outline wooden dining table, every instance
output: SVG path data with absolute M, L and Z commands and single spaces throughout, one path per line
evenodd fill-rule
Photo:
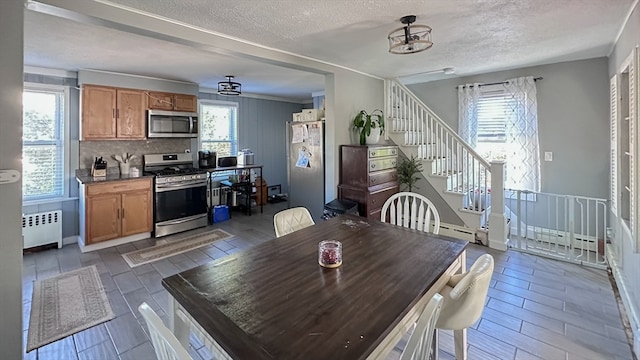
M 170 295 L 170 327 L 182 344 L 188 347 L 190 332 L 195 334 L 218 359 L 384 359 L 415 321 L 430 298 L 445 285 L 451 275 L 464 270 L 466 241 L 440 235 L 434 235 L 352 215 L 342 215 L 163 279 L 162 283 Z M 342 242 L 343 262 L 338 268 L 325 268 L 318 264 L 318 243 L 330 239 Z

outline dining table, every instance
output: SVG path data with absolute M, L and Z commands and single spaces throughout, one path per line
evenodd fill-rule
M 405 228 L 376 220 L 345 214 L 268 241 L 163 279 L 162 284 L 169 293 L 169 326 L 180 342 L 188 349 L 190 333 L 196 336 L 217 359 L 384 359 L 409 330 L 433 295 L 444 287 L 451 275 L 465 271 L 467 241 Z M 342 264 L 334 269 L 319 265 L 319 243 L 324 240 L 338 240 L 342 245 Z M 455 344 L 466 347 L 466 333 L 456 332 Z

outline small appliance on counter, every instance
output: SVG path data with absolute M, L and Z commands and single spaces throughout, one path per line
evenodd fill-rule
M 218 165 L 218 167 L 232 167 L 237 166 L 237 157 L 233 156 L 229 156 L 227 157 L 221 157 L 217 159 Z
M 205 150 L 200 150 L 202 151 L 198 151 L 198 167 L 201 169 L 206 169 L 215 168 L 217 163 L 216 160 L 216 153 L 215 151 Z
M 237 159 L 237 164 L 240 165 L 253 165 L 254 163 L 254 153 L 249 149 L 243 149 L 239 151 L 238 150 Z
M 101 156 L 100 158 L 96 157 L 91 169 L 91 175 L 94 177 L 106 177 L 107 171 L 107 163 Z

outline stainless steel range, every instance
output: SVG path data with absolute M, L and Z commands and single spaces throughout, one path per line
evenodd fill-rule
M 185 153 L 175 154 L 151 154 L 143 156 L 144 168 L 144 173 L 155 175 L 154 196 L 154 236 L 159 237 L 208 225 L 208 213 L 206 191 L 207 191 L 208 173 L 204 170 L 194 168 L 192 155 Z

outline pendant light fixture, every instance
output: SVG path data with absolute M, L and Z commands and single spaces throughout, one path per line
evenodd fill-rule
M 428 49 L 432 47 L 431 34 L 432 28 L 426 25 L 410 25 L 416 21 L 416 15 L 409 15 L 401 18 L 400 20 L 405 26 L 396 29 L 390 32 L 388 36 L 389 44 L 389 52 L 393 54 L 410 54 L 420 52 Z
M 222 81 L 218 82 L 218 94 L 228 96 L 236 96 L 241 94 L 241 84 L 237 82 L 233 82 L 232 80 L 235 76 L 226 75 L 228 81 Z

